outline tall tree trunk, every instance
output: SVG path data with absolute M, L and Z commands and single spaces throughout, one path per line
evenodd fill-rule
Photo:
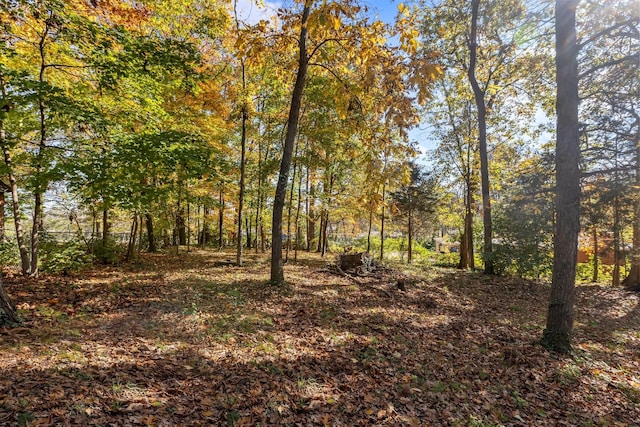
M 317 253 L 321 253 L 322 251 L 322 242 L 324 241 L 323 230 L 325 230 L 324 221 L 325 220 L 324 211 L 321 211 L 319 217 L 320 221 L 318 233 L 318 239 L 316 251 Z
M 237 223 L 236 261 L 236 265 L 242 266 L 243 238 L 242 228 L 243 226 L 243 210 L 245 187 L 246 146 L 246 129 L 248 117 L 248 111 L 246 103 L 246 70 L 244 57 L 241 61 L 241 65 L 242 100 L 241 115 L 241 147 L 240 170 L 239 191 L 238 200 Z M 237 13 L 237 0 L 234 3 L 234 10 L 236 26 L 238 33 L 240 32 L 240 22 Z
M 5 242 L 6 240 L 5 225 L 5 195 L 4 188 L 0 188 L 0 242 Z M 4 185 L 6 184 L 2 183 L 2 187 L 6 186 Z
M 324 215 L 324 223 L 322 233 L 322 245 L 321 256 L 324 257 L 327 251 L 328 243 L 329 220 L 329 210 L 328 208 L 323 211 Z
M 310 175 L 309 169 L 307 169 L 307 196 L 306 200 L 307 224 L 307 251 L 310 252 L 313 250 L 313 242 L 316 233 L 315 229 L 316 221 L 316 215 L 314 207 L 315 197 L 315 186 L 309 181 L 311 180 Z
M 252 239 L 251 218 L 247 215 L 245 218 L 245 225 L 246 241 L 246 245 L 247 249 L 251 249 L 252 241 Z
M 621 255 L 620 246 L 620 213 L 619 198 L 616 194 L 613 201 L 614 218 L 613 229 L 613 260 L 614 262 L 612 276 L 612 284 L 615 288 L 620 286 L 620 261 Z M 617 181 L 616 186 L 617 188 Z
M 298 252 L 300 244 L 301 229 L 300 222 L 300 216 L 302 200 L 302 165 L 300 162 L 299 167 L 298 176 L 299 174 L 298 185 L 297 204 L 295 218 L 296 237 L 294 253 L 294 261 L 297 262 L 298 258 Z
M 474 202 L 473 195 L 473 187 L 471 181 L 471 174 L 469 170 L 465 179 L 466 186 L 465 203 L 464 231 L 461 237 L 460 252 L 460 260 L 458 266 L 461 269 L 474 269 L 475 265 L 473 245 L 473 216 L 472 207 Z
M 134 257 L 135 253 L 135 245 L 137 236 L 138 226 L 138 217 L 137 213 L 134 213 L 130 230 L 129 241 L 128 240 L 127 252 L 125 258 L 128 262 Z
M 288 178 L 296 135 L 301 104 L 309 60 L 306 47 L 308 30 L 307 24 L 313 0 L 305 0 L 301 21 L 299 41 L 299 59 L 297 75 L 292 95 L 283 152 L 275 195 L 272 222 L 272 246 L 271 269 L 271 282 L 281 285 L 284 281 L 284 274 L 282 254 L 282 223 Z
M 481 189 L 483 205 L 484 240 L 483 257 L 485 274 L 494 274 L 492 242 L 491 202 L 488 166 L 488 157 L 486 125 L 486 115 L 487 111 L 485 101 L 485 91 L 481 89 L 476 77 L 477 47 L 477 34 L 478 12 L 480 0 L 472 0 L 472 7 L 471 30 L 469 44 L 470 58 L 468 71 L 468 75 L 474 94 L 478 117 L 480 169 L 481 169 Z
M 106 202 L 103 202 L 102 223 L 103 228 L 102 233 L 102 238 L 103 246 L 106 247 L 108 241 L 109 231 L 108 212 L 108 208 Z
M 148 241 L 148 251 L 153 253 L 157 251 L 157 246 L 154 232 L 153 221 L 152 215 L 148 213 L 145 215 Z
M 366 252 L 368 253 L 370 252 L 371 244 L 371 238 L 373 219 L 373 210 L 370 206 L 368 222 L 367 243 L 367 247 Z
M 412 236 L 413 232 L 412 221 L 412 213 L 411 208 L 409 208 L 408 215 L 408 244 L 407 261 L 410 265 L 412 262 Z M 410 203 L 411 205 L 411 200 Z
M 321 229 L 322 239 L 322 243 L 321 256 L 325 257 L 324 256 L 328 250 L 328 230 L 330 226 L 329 210 L 332 203 L 332 194 L 333 188 L 335 181 L 335 175 L 331 172 L 329 179 L 329 185 L 327 201 L 327 206 L 323 211 L 324 219 L 324 223 L 322 231 Z
M 631 268 L 626 278 L 624 279 L 623 284 L 626 288 L 640 291 L 640 194 L 636 192 L 633 211 L 633 229 L 631 263 Z M 635 174 L 635 184 L 636 188 L 640 188 L 640 142 L 636 143 Z M 640 135 L 637 134 L 636 141 L 640 141 Z M 636 120 L 640 121 L 640 118 L 636 116 Z
M 185 215 L 185 211 L 180 198 L 179 198 L 177 203 L 176 218 L 177 240 L 177 246 L 183 246 L 187 244 L 186 240 L 187 240 L 186 222 Z
M 542 338 L 542 344 L 548 349 L 565 353 L 570 351 L 573 325 L 578 237 L 580 229 L 579 135 L 578 114 L 578 86 L 576 28 L 575 24 L 576 8 L 579 0 L 556 0 L 555 20 L 556 38 L 556 77 L 557 91 L 556 102 L 557 124 L 556 167 L 556 230 L 554 238 L 554 256 L 552 282 L 546 326 Z
M 382 189 L 382 200 L 381 219 L 381 223 L 380 238 L 381 242 L 380 247 L 380 261 L 384 261 L 384 242 L 385 236 L 384 238 L 385 218 L 385 211 L 386 181 L 384 181 Z
M 187 198 L 187 206 L 186 225 L 185 230 L 186 234 L 186 238 L 187 252 L 190 252 L 191 248 L 191 229 L 190 202 L 188 196 Z
M 296 184 L 297 164 L 298 148 L 298 144 L 296 142 L 295 147 L 293 169 L 293 173 L 290 190 L 288 207 L 287 218 L 287 242 L 285 254 L 285 262 L 288 262 L 289 254 L 292 247 L 291 232 L 291 227 L 293 204 L 293 197 L 295 189 Z
M 599 277 L 599 250 L 598 231 L 596 225 L 593 225 L 593 269 L 592 282 L 597 284 Z
M 4 159 L 8 172 L 9 185 L 11 190 L 12 200 L 12 209 L 14 222 L 14 226 L 16 231 L 16 239 L 19 250 L 21 261 L 21 270 L 23 275 L 29 274 L 30 270 L 30 259 L 28 250 L 25 242 L 20 211 L 19 198 L 18 192 L 17 179 L 13 172 L 11 157 L 5 142 L 4 134 L 0 132 L 0 143 L 2 143 L 2 148 L 4 156 Z
M 219 239 L 219 251 L 222 251 L 224 247 L 223 224 L 224 226 L 224 206 L 225 202 L 223 189 L 220 189 L 219 196 L 219 202 L 220 206 L 219 211 L 218 231 Z

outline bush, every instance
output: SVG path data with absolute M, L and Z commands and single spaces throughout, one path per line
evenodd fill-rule
M 493 249 L 492 259 L 494 264 L 495 274 L 502 276 L 515 275 L 520 277 L 538 279 L 550 276 L 553 260 L 550 251 L 539 245 L 527 244 L 523 241 L 521 245 L 503 244 L 495 245 Z
M 96 261 L 103 264 L 112 265 L 116 265 L 123 259 L 126 249 L 124 245 L 120 245 L 114 239 L 107 239 L 107 241 L 99 240 L 95 241 L 92 246 L 91 251 Z
M 8 241 L 0 242 L 0 265 L 6 266 L 9 265 L 19 265 L 20 261 L 18 248 L 17 243 L 13 240 Z
M 453 268 L 457 268 L 459 264 L 460 260 L 460 254 L 456 252 L 450 252 L 448 253 L 441 253 L 437 254 L 435 265 L 441 267 Z
M 92 264 L 92 257 L 87 251 L 87 247 L 85 243 L 81 241 L 75 240 L 63 243 L 58 243 L 43 237 L 43 242 L 40 253 L 40 268 L 42 271 L 56 274 L 75 272 L 80 271 L 88 266 Z

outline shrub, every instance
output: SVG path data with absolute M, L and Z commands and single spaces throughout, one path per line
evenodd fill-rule
M 87 251 L 87 247 L 85 243 L 81 241 L 75 240 L 63 243 L 59 243 L 44 237 L 41 249 L 40 268 L 45 272 L 57 274 L 75 272 L 80 271 L 88 266 L 92 264 L 92 257 Z
M 19 253 L 17 243 L 13 240 L 8 241 L 0 242 L 0 265 L 6 266 L 7 265 L 18 265 L 20 261 L 19 257 Z
M 120 245 L 114 239 L 107 239 L 105 243 L 103 240 L 96 240 L 92 246 L 91 251 L 96 261 L 103 264 L 112 265 L 116 265 L 123 259 L 126 249 L 124 245 Z

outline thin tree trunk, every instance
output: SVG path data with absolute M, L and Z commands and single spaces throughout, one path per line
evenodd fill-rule
M 219 238 L 219 251 L 222 251 L 224 246 L 223 230 L 224 216 L 224 202 L 225 204 L 223 189 L 221 189 L 219 195 L 219 201 L 220 205 L 219 214 L 218 228 Z
M 621 279 L 620 275 L 620 212 L 619 199 L 617 195 L 615 195 L 613 203 L 614 214 L 613 233 L 613 260 L 614 262 L 612 276 L 612 285 L 619 288 Z M 617 176 L 616 178 L 616 187 L 617 185 Z
M 157 246 L 154 232 L 153 221 L 152 215 L 148 213 L 145 215 L 148 241 L 148 251 L 153 253 L 157 251 Z
M 634 201 L 633 216 L 633 232 L 632 243 L 633 245 L 631 257 L 631 268 L 627 277 L 624 279 L 623 284 L 626 288 L 631 289 L 640 290 L 640 194 L 636 192 Z M 635 182 L 636 188 L 640 188 L 640 143 L 636 144 L 635 173 Z M 637 135 L 636 141 L 640 141 L 640 135 Z M 636 115 L 636 120 L 640 120 Z
M 328 240 L 329 218 L 329 213 L 328 208 L 323 211 L 324 217 L 324 223 L 322 233 L 322 237 L 321 256 L 324 257 L 327 251 Z
M 311 180 L 310 175 L 309 168 L 307 171 L 307 196 L 306 205 L 307 219 L 307 251 L 310 252 L 313 250 L 313 241 L 315 237 L 316 231 L 316 215 L 314 207 L 315 197 L 315 186 L 309 181 Z
M 108 208 L 106 204 L 107 203 L 103 201 L 103 209 L 102 222 L 103 228 L 102 235 L 103 247 L 107 246 L 109 232 L 108 213 Z
M 293 202 L 293 195 L 295 190 L 297 167 L 297 161 L 298 145 L 296 142 L 295 147 L 294 161 L 293 168 L 293 174 L 291 184 L 289 199 L 287 217 L 287 242 L 285 256 L 285 263 L 288 262 L 289 254 L 291 247 L 291 226 Z
M 242 95 L 241 120 L 241 147 L 240 170 L 237 221 L 236 263 L 237 266 L 242 266 L 243 242 L 242 234 L 243 220 L 243 210 L 245 187 L 246 146 L 246 125 L 248 118 L 248 111 L 246 103 L 246 67 L 244 57 L 240 59 L 241 68 Z M 234 12 L 237 32 L 240 32 L 240 22 L 237 13 L 237 0 L 234 0 Z
M 384 261 L 384 239 L 385 217 L 385 212 L 386 180 L 383 184 L 382 191 L 382 198 L 381 221 L 381 225 L 380 238 L 381 242 L 380 251 L 380 261 Z
M 298 252 L 300 244 L 301 227 L 299 222 L 301 209 L 302 199 L 302 164 L 299 164 L 299 171 L 298 175 L 299 175 L 298 185 L 297 204 L 295 218 L 296 234 L 296 238 L 294 254 L 294 261 L 298 261 Z M 308 148 L 308 142 L 307 145 Z
M 556 230 L 554 238 L 554 257 L 552 282 L 546 328 L 543 333 L 542 344 L 548 349 L 565 353 L 570 351 L 573 327 L 578 237 L 580 229 L 579 135 L 578 114 L 578 86 L 576 28 L 575 24 L 576 8 L 579 0 L 556 0 L 555 20 L 556 38 L 556 77 L 557 91 L 556 102 L 557 124 L 556 167 Z
M 134 257 L 135 253 L 135 245 L 138 227 L 138 218 L 137 213 L 134 213 L 130 230 L 129 241 L 128 240 L 127 252 L 125 258 L 128 262 Z
M 0 242 L 5 242 L 6 240 L 5 225 L 5 195 L 4 188 L 0 188 Z M 2 183 L 2 187 L 4 187 L 4 183 Z
M 138 225 L 138 238 L 136 256 L 139 257 L 141 253 L 142 246 L 143 228 L 142 221 L 143 223 L 143 217 L 141 213 L 139 216 Z
M 413 232 L 412 221 L 412 215 L 411 208 L 409 208 L 408 215 L 408 245 L 407 260 L 408 264 L 412 264 L 412 236 Z M 411 205 L 411 200 L 410 203 Z
M 366 252 L 368 253 L 370 252 L 371 244 L 371 238 L 373 219 L 373 210 L 370 206 L 368 222 L 367 243 L 367 247 Z
M 191 244 L 191 225 L 190 220 L 191 222 L 190 211 L 190 202 L 188 198 L 187 201 L 187 207 L 186 228 L 186 238 L 187 252 L 190 252 L 191 247 L 190 242 Z
M 288 177 L 296 136 L 302 98 L 309 60 L 306 46 L 308 29 L 307 24 L 313 0 L 305 0 L 301 21 L 299 41 L 299 59 L 297 75 L 292 96 L 284 147 L 274 201 L 272 224 L 272 247 L 271 270 L 271 282 L 281 285 L 284 281 L 284 274 L 282 254 L 282 223 Z
M 599 255 L 598 257 L 599 250 L 598 231 L 596 226 L 594 224 L 593 229 L 593 241 L 594 245 L 593 248 L 594 252 L 593 259 L 593 272 L 592 279 L 593 283 L 598 283 L 599 275 Z
M 488 157 L 486 125 L 486 117 L 487 111 L 485 101 L 485 93 L 479 86 L 476 76 L 477 48 L 477 34 L 478 12 L 480 0 L 472 0 L 472 9 L 471 30 L 469 43 L 470 57 L 468 75 L 474 94 L 478 117 L 479 137 L 478 141 L 479 145 L 480 166 L 481 172 L 481 189 L 483 205 L 484 240 L 483 257 L 485 274 L 494 274 L 492 242 L 491 202 L 488 166 Z
M 16 232 L 16 238 L 21 260 L 21 270 L 23 275 L 29 274 L 30 270 L 30 259 L 28 250 L 25 243 L 20 210 L 17 179 L 13 172 L 11 157 L 8 149 L 4 143 L 4 135 L 0 133 L 0 141 L 2 144 L 4 159 L 8 172 L 9 185 L 11 190 L 12 200 L 12 206 L 14 225 Z
M 473 187 L 471 181 L 471 172 L 469 171 L 465 180 L 466 182 L 465 208 L 464 231 L 461 239 L 460 252 L 460 260 L 458 268 L 463 269 L 474 269 L 475 265 L 473 245 L 473 216 L 472 207 L 474 202 L 473 195 Z

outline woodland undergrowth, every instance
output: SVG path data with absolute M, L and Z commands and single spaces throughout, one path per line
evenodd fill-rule
M 48 276 L 31 280 L 5 271 L 5 286 L 26 321 L 16 329 L 0 329 L 0 425 L 45 426 L 88 425 L 207 426 L 301 425 L 305 426 L 542 425 L 613 426 L 638 425 L 640 418 L 640 310 L 638 295 L 600 285 L 578 286 L 575 349 L 568 357 L 549 353 L 536 343 L 544 327 L 549 285 L 445 269 L 411 269 L 414 280 L 402 292 L 383 276 L 355 281 L 331 273 L 326 259 L 302 253 L 300 262 L 286 264 L 287 287 L 270 286 L 268 258 L 247 253 L 241 269 L 225 262 L 231 254 L 203 251 L 189 253 L 147 255 L 130 266 L 96 268 L 74 277 Z

